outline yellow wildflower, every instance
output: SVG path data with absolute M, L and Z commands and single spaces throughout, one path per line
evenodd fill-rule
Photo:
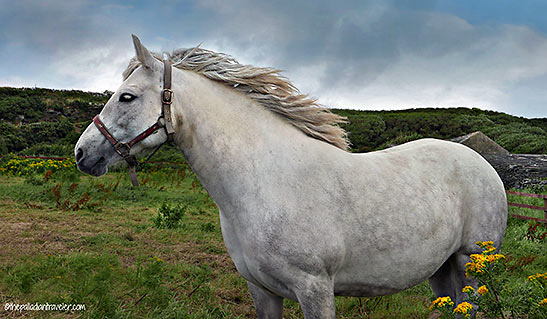
M 494 251 L 497 249 L 493 246 L 489 246 L 488 248 L 487 246 L 484 252 L 485 253 L 489 253 Z
M 493 241 L 482 241 L 484 242 L 479 241 L 475 243 L 477 244 L 475 245 L 477 245 L 482 248 L 488 248 L 492 246 L 493 246 Z
M 543 300 L 538 303 L 538 307 L 545 306 L 547 305 L 547 298 L 544 298 Z
M 482 296 L 486 294 L 488 291 L 488 290 L 484 284 L 483 286 L 479 287 L 477 291 L 478 294 Z
M 498 261 L 500 259 L 504 259 L 505 257 L 504 255 L 500 254 L 496 254 L 494 255 L 487 255 L 485 258 L 487 263 L 491 264 Z
M 473 308 L 473 307 L 470 303 L 466 302 L 463 302 L 461 303 L 452 311 L 456 314 L 460 314 L 465 315 L 465 318 L 469 318 L 470 316 L 470 312 Z
M 463 293 L 472 293 L 474 292 L 474 288 L 470 286 L 465 286 L 462 290 Z
M 430 305 L 430 310 L 433 310 L 437 308 L 442 308 L 446 306 L 453 306 L 454 304 L 449 296 L 445 297 L 439 297 L 433 301 L 431 307 Z
M 541 279 L 547 280 L 547 271 L 545 274 L 537 273 L 534 275 L 532 275 L 528 277 L 528 281 L 533 281 L 538 279 L 542 280 Z
M 485 272 L 486 265 L 486 261 L 487 261 L 485 256 L 481 254 L 474 254 L 470 255 L 471 262 L 467 263 L 466 262 L 465 268 L 466 266 L 466 271 L 465 273 L 467 277 L 474 273 L 481 274 Z

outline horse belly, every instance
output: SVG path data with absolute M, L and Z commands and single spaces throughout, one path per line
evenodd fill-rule
M 357 296 L 368 297 L 392 294 L 407 289 L 420 283 L 432 276 L 435 272 L 448 258 L 448 256 L 430 256 L 420 260 L 416 259 L 400 258 L 398 261 L 396 257 L 389 258 L 381 257 L 371 257 L 366 261 L 357 262 L 353 265 L 348 265 L 343 269 L 336 273 L 334 280 L 334 290 L 336 295 L 345 296 Z
M 334 275 L 335 294 L 350 296 L 374 296 L 390 294 L 407 289 L 431 277 L 451 255 L 460 248 L 463 229 L 463 219 L 457 209 L 449 211 L 432 207 L 431 211 L 415 214 L 413 218 L 402 218 L 403 214 L 384 214 L 381 219 L 371 217 L 368 223 L 360 225 L 361 235 L 355 236 L 360 230 L 353 230 L 354 236 L 346 239 L 346 252 L 343 264 Z
M 346 265 L 336 273 L 334 280 L 334 289 L 336 295 L 349 296 L 360 296 L 367 297 L 391 294 L 407 289 L 420 283 L 432 276 L 435 272 L 449 257 L 452 254 L 445 252 L 440 254 L 416 254 L 423 257 L 413 256 L 401 256 L 401 254 L 377 256 L 365 256 L 360 260 L 354 260 L 354 264 L 350 265 Z

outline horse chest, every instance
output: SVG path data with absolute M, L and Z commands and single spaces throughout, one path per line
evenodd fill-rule
M 230 219 L 225 216 L 221 210 L 219 210 L 222 233 L 225 245 L 227 249 L 229 254 L 233 261 L 239 273 L 247 280 L 252 282 L 256 284 L 256 281 L 249 270 L 246 260 L 245 256 L 245 252 L 241 243 L 241 239 L 236 230 L 233 223 Z
M 289 289 L 290 284 L 287 280 L 286 274 L 291 274 L 288 277 L 298 277 L 301 272 L 301 268 L 299 263 L 293 263 L 289 262 L 290 256 L 280 255 L 278 250 L 272 249 L 272 245 L 265 245 L 264 238 L 258 239 L 257 235 L 263 231 L 252 227 L 242 227 L 220 211 L 220 218 L 223 237 L 228 252 L 234 263 L 239 274 L 248 281 L 273 293 L 286 298 L 295 299 L 294 292 Z M 273 246 L 280 244 L 275 239 Z

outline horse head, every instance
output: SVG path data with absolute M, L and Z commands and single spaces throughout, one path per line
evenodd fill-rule
M 113 94 L 100 113 L 81 135 L 75 147 L 75 155 L 78 168 L 83 172 L 96 176 L 104 175 L 112 164 L 124 159 L 128 162 L 131 168 L 132 164 L 136 165 L 135 155 L 145 150 L 152 149 L 167 142 L 169 133 L 173 132 L 170 113 L 165 117 L 165 106 L 171 104 L 172 91 L 165 88 L 166 81 L 164 77 L 168 72 L 170 85 L 170 64 L 162 63 L 159 57 L 152 54 L 143 46 L 137 37 L 133 34 L 133 39 L 136 55 L 130 62 L 130 67 L 124 73 L 124 81 L 117 91 Z

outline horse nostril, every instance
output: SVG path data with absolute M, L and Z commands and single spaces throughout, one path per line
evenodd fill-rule
M 83 150 L 80 148 L 79 147 L 76 153 L 76 162 L 79 162 L 82 158 L 84 154 Z

